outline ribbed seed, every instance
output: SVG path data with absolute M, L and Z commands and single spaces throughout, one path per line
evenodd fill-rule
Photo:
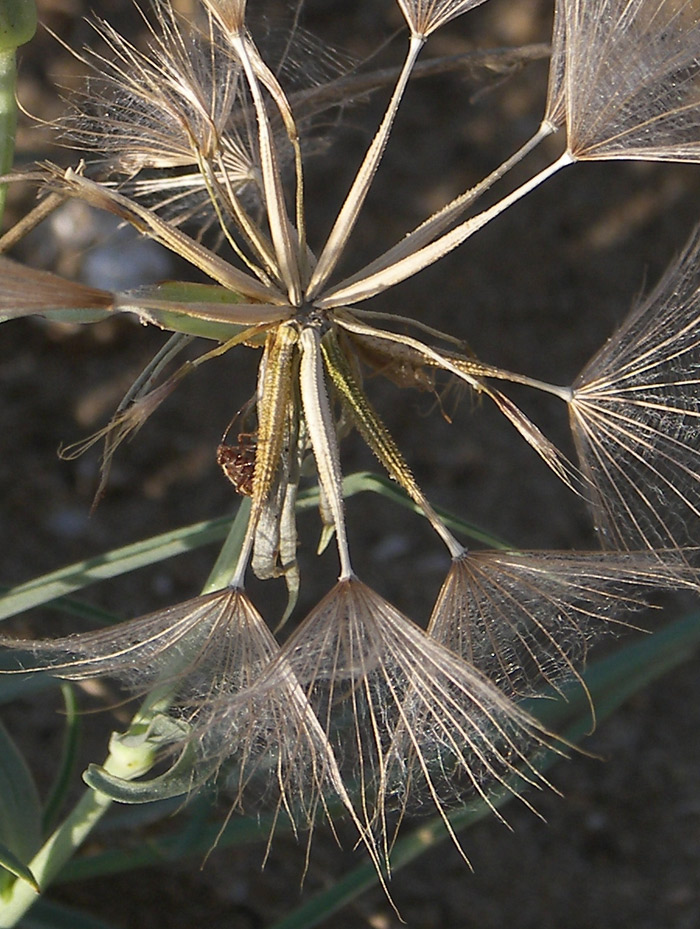
M 257 512 L 270 493 L 280 462 L 288 418 L 292 392 L 294 361 L 299 335 L 296 325 L 281 325 L 268 336 L 263 360 L 264 370 L 258 403 L 258 441 L 253 482 L 253 513 Z
M 391 435 L 370 403 L 354 375 L 348 359 L 340 347 L 335 333 L 331 330 L 323 338 L 321 346 L 327 371 L 344 403 L 350 412 L 358 430 L 375 455 L 388 472 L 423 510 L 433 527 L 439 533 L 454 558 L 462 552 L 462 548 L 442 523 L 418 485 L 408 465 Z

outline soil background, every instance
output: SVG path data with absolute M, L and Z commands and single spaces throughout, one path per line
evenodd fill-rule
M 700 924 L 700 686 L 696 657 L 687 666 L 651 686 L 585 741 L 586 755 L 559 764 L 550 776 L 558 792 L 535 797 L 542 821 L 516 802 L 507 809 L 510 831 L 493 819 L 463 836 L 473 873 L 447 841 L 393 876 L 391 891 L 406 923 L 417 929 L 591 929 L 693 929 Z M 58 445 L 75 441 L 104 425 L 126 388 L 163 341 L 163 334 L 120 319 L 81 330 L 25 320 L 4 325 L 0 347 L 0 547 L 0 582 L 12 585 L 59 566 L 171 528 L 230 513 L 237 500 L 215 464 L 214 450 L 228 422 L 253 389 L 257 354 L 245 350 L 205 366 L 181 387 L 115 460 L 108 492 L 90 517 L 100 451 L 68 463 L 56 457 Z M 700 167 L 611 162 L 571 166 L 436 266 L 372 302 L 375 309 L 406 314 L 465 339 L 481 359 L 555 383 L 569 384 L 643 291 L 656 281 L 690 234 L 700 216 Z M 352 266 L 365 264 L 447 200 L 484 176 L 530 136 L 542 117 L 546 88 L 546 60 L 501 73 L 492 68 L 413 81 L 353 244 Z M 596 548 L 586 508 L 552 477 L 540 460 L 487 405 L 452 392 L 441 399 L 449 424 L 434 397 L 375 380 L 371 393 L 430 499 L 524 548 Z M 198 860 L 54 888 L 50 896 L 127 929 L 205 925 L 214 929 L 254 929 L 272 924 L 321 887 L 330 886 L 360 860 L 361 853 L 341 849 L 319 828 L 303 888 L 304 839 L 278 838 L 262 871 L 265 844 L 214 851 L 202 870 Z M 439 544 L 421 520 L 379 499 L 355 498 L 348 505 L 350 539 L 359 575 L 417 621 L 425 622 L 448 565 Z M 107 286 L 121 274 L 128 286 L 184 273 L 170 258 L 72 203 L 17 250 L 22 260 Z M 387 91 L 348 104 L 327 126 L 332 143 L 309 165 L 310 244 L 318 248 L 378 122 Z M 552 6 L 539 0 L 491 0 L 434 35 L 425 57 L 549 41 Z M 209 548 L 87 591 L 90 601 L 127 618 L 197 594 L 216 553 Z M 401 15 L 392 0 L 306 0 L 302 22 L 325 41 L 363 60 L 401 28 Z M 85 68 L 43 29 L 21 53 L 21 104 L 36 117 L 50 121 L 65 108 L 55 86 L 74 87 Z M 61 736 L 60 704 L 45 697 L 3 709 L 3 719 L 26 751 L 42 789 L 49 783 Z M 312 559 L 319 521 L 310 514 L 301 520 L 303 588 L 297 615 L 302 616 L 334 582 L 335 554 Z M 74 49 L 94 39 L 82 0 L 41 0 L 39 19 Z M 401 925 L 381 891 L 366 892 L 332 919 L 334 928 Z M 18 136 L 18 161 L 46 158 L 74 164 L 76 155 L 51 145 L 51 131 L 24 118 Z M 565 412 L 557 401 L 516 394 L 548 436 L 570 452 Z M 125 709 L 85 717 L 85 760 L 100 759 L 109 731 L 129 718 Z M 144 39 L 143 22 L 126 0 L 91 5 L 137 43 Z M 344 472 L 375 466 L 357 437 L 343 446 Z M 401 35 L 376 54 L 376 66 L 399 64 L 405 43 Z M 37 612 L 24 625 L 39 635 L 57 629 L 56 615 Z M 562 142 L 553 140 L 527 162 L 527 174 L 557 155 Z M 30 206 L 32 193 L 15 188 L 8 215 L 15 219 Z M 94 684 L 85 695 L 86 709 L 110 702 L 110 689 Z M 116 846 L 127 840 L 116 830 L 99 832 L 94 842 Z M 267 609 L 279 613 L 282 592 L 276 589 Z M 253 598 L 264 608 L 268 594 L 254 585 Z

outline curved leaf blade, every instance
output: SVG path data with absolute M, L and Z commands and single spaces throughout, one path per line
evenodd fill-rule
M 24 864 L 2 843 L 0 843 L 0 867 L 14 876 L 27 882 L 39 893 L 40 888 L 30 869 Z
M 41 844 L 41 805 L 35 782 L 23 756 L 5 728 L 0 723 L 0 843 L 7 853 L 7 860 L 13 866 L 5 865 L 12 873 L 17 873 L 17 862 L 21 868 L 24 862 L 29 861 Z M 27 879 L 26 872 L 17 875 Z M 35 883 L 31 876 L 30 883 Z

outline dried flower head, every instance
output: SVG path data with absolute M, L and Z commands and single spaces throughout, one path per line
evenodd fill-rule
M 181 726 L 179 746 L 194 754 L 190 785 L 219 771 L 236 798 L 275 792 L 275 808 L 303 828 L 339 809 L 350 817 L 378 870 L 386 869 L 397 825 L 415 798 L 430 800 L 451 832 L 446 809 L 469 795 L 490 804 L 492 788 L 520 795 L 525 788 L 546 786 L 536 758 L 553 740 L 518 704 L 519 699 L 578 675 L 590 641 L 610 623 L 624 623 L 652 588 L 698 590 L 690 543 L 696 533 L 698 465 L 697 236 L 673 270 L 569 387 L 560 387 L 480 361 L 456 338 L 421 322 L 364 309 L 360 304 L 434 263 L 564 166 L 580 158 L 635 157 L 696 160 L 696 15 L 691 3 L 562 0 L 557 9 L 548 112 L 538 132 L 480 184 L 460 194 L 372 261 L 339 281 L 333 280 L 372 187 L 422 47 L 437 28 L 478 4 L 472 0 L 398 0 L 410 30 L 408 48 L 381 120 L 320 248 L 309 244 L 304 133 L 306 118 L 338 101 L 338 88 L 299 96 L 263 53 L 243 0 L 203 0 L 201 20 L 189 25 L 165 0 L 154 0 L 149 49 L 142 52 L 101 20 L 95 27 L 111 54 L 83 56 L 96 74 L 67 124 L 74 137 L 99 157 L 66 171 L 44 164 L 37 172 L 56 197 L 76 197 L 119 218 L 185 260 L 213 283 L 196 285 L 176 282 L 116 294 L 86 287 L 0 259 L 0 312 L 7 318 L 34 314 L 88 321 L 126 312 L 173 335 L 135 383 L 105 430 L 104 481 L 115 447 L 146 420 L 181 380 L 211 359 L 243 345 L 260 354 L 257 382 L 236 447 L 220 445 L 219 460 L 251 502 L 247 529 L 235 557 L 218 568 L 222 589 L 108 630 L 43 643 L 15 642 L 32 656 L 30 665 L 73 680 L 110 673 L 139 694 L 150 690 Z M 438 376 L 450 377 L 490 400 L 562 482 L 591 499 L 598 528 L 612 554 L 468 553 L 430 503 L 365 389 L 367 367 L 401 385 L 433 390 Z M 425 632 L 355 577 L 346 525 L 340 438 L 354 425 L 388 474 L 422 511 L 450 554 L 451 567 Z M 313 469 L 318 479 L 323 548 L 334 535 L 339 557 L 339 582 L 280 647 L 243 591 L 249 565 L 260 578 L 285 577 L 291 611 L 300 585 L 295 514 L 299 483 Z M 580 472 L 507 395 L 508 384 L 530 386 L 566 402 L 581 460 Z M 464 219 L 478 198 L 566 119 L 569 145 L 565 154 L 493 205 Z M 193 335 L 208 338 L 215 346 L 172 368 Z
M 144 694 L 157 688 L 167 695 L 169 704 L 179 717 L 196 727 L 199 715 L 222 693 L 229 695 L 250 686 L 279 649 L 267 626 L 243 592 L 233 588 L 226 588 L 129 621 L 92 632 L 45 640 L 2 639 L 2 644 L 26 651 L 29 657 L 22 658 L 22 670 L 42 669 L 67 680 L 83 680 L 102 675 L 118 679 L 134 694 Z
M 687 567 L 677 552 L 643 553 L 484 552 L 469 553 L 455 560 L 439 594 L 428 629 L 434 639 L 475 666 L 509 696 L 524 697 L 540 692 L 546 687 L 558 689 L 562 681 L 579 676 L 591 644 L 606 633 L 627 625 L 631 616 L 648 606 L 647 598 L 651 590 L 683 588 L 697 589 L 696 573 Z
M 343 782 L 350 787 L 362 836 L 386 862 L 392 841 L 390 813 L 401 813 L 419 797 L 429 800 L 446 820 L 446 810 L 453 801 L 473 793 L 488 801 L 488 789 L 497 782 L 517 795 L 524 784 L 545 785 L 530 759 L 530 752 L 552 742 L 547 733 L 468 663 L 457 658 L 355 577 L 340 581 L 292 635 L 252 689 L 225 699 L 214 730 L 247 727 L 245 756 L 258 752 L 270 762 L 293 746 L 298 754 L 291 766 L 288 759 L 283 770 L 292 769 L 306 809 L 318 805 L 319 770 L 327 774 L 327 757 L 319 763 L 318 745 L 331 746 Z M 289 683 L 300 689 L 290 709 Z M 296 707 L 305 707 L 303 733 Z M 213 752 L 227 751 L 216 738 Z M 310 720 L 318 727 L 311 739 Z

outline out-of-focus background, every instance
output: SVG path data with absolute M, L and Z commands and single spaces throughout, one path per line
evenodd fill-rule
M 558 792 L 532 798 L 543 820 L 514 802 L 506 813 L 512 832 L 494 820 L 484 822 L 463 839 L 473 874 L 447 842 L 393 877 L 391 890 L 406 924 L 423 929 L 550 929 L 604 928 L 693 929 L 700 922 L 700 683 L 695 660 L 630 703 L 585 743 L 586 755 L 558 764 L 551 777 Z M 10 585 L 68 563 L 177 526 L 230 513 L 237 499 L 215 463 L 215 448 L 230 419 L 254 388 L 256 352 L 244 349 L 205 366 L 186 382 L 116 457 L 107 493 L 92 517 L 89 509 L 99 467 L 99 449 L 71 463 L 57 459 L 58 446 L 78 440 L 104 424 L 132 380 L 162 343 L 163 334 L 123 319 L 75 329 L 26 320 L 3 325 L 0 346 L 0 551 L 0 582 Z M 555 383 L 568 384 L 684 243 L 700 216 L 700 167 L 613 162 L 570 167 L 433 268 L 375 300 L 372 308 L 409 315 L 465 339 L 481 359 Z M 543 60 L 502 72 L 494 67 L 414 81 L 355 237 L 349 271 L 376 256 L 448 199 L 479 180 L 530 136 L 542 118 L 548 66 Z M 537 457 L 487 403 L 452 390 L 441 400 L 375 379 L 370 392 L 430 498 L 523 548 L 594 548 L 596 543 L 584 505 L 557 483 Z M 285 837 L 275 842 L 263 871 L 264 846 L 214 852 L 202 871 L 198 861 L 149 869 L 136 882 L 131 875 L 58 887 L 51 894 L 129 929 L 158 926 L 263 927 L 317 889 L 330 885 L 359 859 L 361 852 L 341 851 L 320 828 L 304 888 L 299 887 L 305 847 Z M 348 504 L 350 539 L 359 575 L 418 622 L 424 623 L 448 566 L 442 547 L 422 521 L 380 499 L 357 499 Z M 107 287 L 130 287 L 184 273 L 168 255 L 74 201 L 61 209 L 16 250 L 26 262 Z M 65 51 L 95 41 L 84 0 L 39 0 L 40 31 L 20 55 L 19 100 L 34 120 L 23 118 L 18 136 L 18 163 L 48 158 L 63 164 L 76 163 L 76 153 L 55 146 L 49 123 L 66 108 L 61 97 L 79 84 L 86 67 Z M 333 112 L 327 128 L 329 144 L 308 168 L 309 242 L 319 248 L 382 112 L 389 88 Z M 401 15 L 394 0 L 305 0 L 302 23 L 327 43 L 383 67 L 400 62 L 404 47 Z M 433 36 L 425 57 L 542 42 L 550 38 L 552 8 L 541 0 L 491 0 Z M 127 618 L 197 594 L 216 555 L 211 548 L 88 592 L 92 601 Z M 40 785 L 48 782 L 60 738 L 60 709 L 41 700 L 11 707 L 3 718 L 31 757 Z M 313 605 L 334 580 L 335 554 L 314 559 L 319 520 L 311 514 L 301 519 L 302 585 L 298 616 Z M 336 929 L 399 927 L 399 921 L 380 891 L 365 894 L 333 919 Z M 563 404 L 518 392 L 517 398 L 548 435 L 570 452 Z M 94 10 L 139 44 L 145 40 L 145 25 L 129 0 L 93 3 Z M 115 717 L 107 713 L 86 717 L 86 758 L 98 760 Z M 342 447 L 345 472 L 374 466 L 369 453 L 355 436 Z M 31 189 L 16 187 L 10 197 L 8 221 L 19 218 L 33 203 Z M 283 593 L 252 586 L 255 601 L 278 616 Z M 556 154 L 562 142 L 555 140 L 533 156 L 524 169 L 529 174 Z M 53 631 L 55 620 L 38 612 L 26 622 L 36 635 Z M 98 706 L 111 692 L 96 683 L 85 705 Z M 186 15 L 196 0 L 179 0 L 173 5 Z

